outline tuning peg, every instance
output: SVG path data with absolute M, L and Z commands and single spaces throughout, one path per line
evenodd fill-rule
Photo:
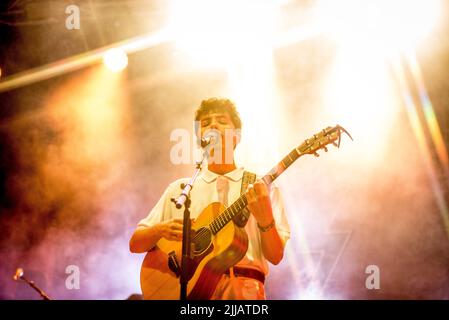
M 327 152 L 328 152 L 328 151 L 327 147 L 323 147 L 324 151 Z
M 336 147 L 338 147 L 338 144 L 334 141 L 332 144 Z
M 316 157 L 319 157 L 319 155 L 316 151 L 313 155 Z

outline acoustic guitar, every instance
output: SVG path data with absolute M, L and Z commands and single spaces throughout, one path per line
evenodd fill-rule
M 221 277 L 225 271 L 236 264 L 245 256 L 248 246 L 248 237 L 243 228 L 239 228 L 233 221 L 234 216 L 240 213 L 247 205 L 247 200 L 244 193 L 226 209 L 221 203 L 216 202 L 209 204 L 196 219 L 192 226 L 191 250 L 188 265 L 187 277 L 189 281 L 187 287 L 187 300 L 193 300 L 197 299 L 204 300 L 210 299 Z M 144 299 L 177 300 L 180 296 L 180 284 L 179 280 L 182 251 L 182 243 L 178 241 L 169 241 L 163 238 L 157 242 L 155 247 L 147 253 L 142 264 L 140 276 L 140 282 Z M 306 154 L 318 155 L 317 151 L 323 149 L 327 152 L 327 145 L 333 144 L 339 148 L 342 131 L 350 136 L 345 129 L 338 125 L 323 130 L 303 142 L 299 147 L 295 148 L 267 174 L 260 180 L 269 185 L 294 162 L 300 157 Z

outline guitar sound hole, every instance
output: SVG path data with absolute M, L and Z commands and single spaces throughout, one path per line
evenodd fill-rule
M 193 238 L 194 245 L 195 251 L 193 252 L 197 255 L 199 255 L 209 248 L 211 242 L 212 234 L 210 229 L 206 227 L 202 227 L 195 232 L 195 236 Z

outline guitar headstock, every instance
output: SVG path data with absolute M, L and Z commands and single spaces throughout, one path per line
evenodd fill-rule
M 308 154 L 312 154 L 316 156 L 320 155 L 316 152 L 321 149 L 328 151 L 327 146 L 330 144 L 332 144 L 338 148 L 340 146 L 341 136 L 342 133 L 345 133 L 352 139 L 351 135 L 342 127 L 339 124 L 334 127 L 328 127 L 322 130 L 318 133 L 307 139 L 296 149 L 299 155 Z

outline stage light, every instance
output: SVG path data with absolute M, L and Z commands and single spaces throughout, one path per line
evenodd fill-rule
M 124 50 L 117 48 L 113 49 L 111 49 L 107 51 L 104 55 L 103 61 L 107 68 L 114 72 L 118 72 L 121 71 L 126 68 L 126 67 L 128 63 L 128 59 L 127 55 Z
M 257 170 L 263 171 L 268 170 L 277 158 L 278 133 L 263 129 L 271 126 L 276 120 L 276 108 L 279 104 L 275 81 L 273 59 L 273 50 L 277 44 L 275 40 L 279 30 L 280 7 L 285 1 L 269 1 L 249 0 L 245 1 L 229 0 L 198 0 L 186 1 L 171 1 L 170 15 L 166 29 L 176 46 L 181 67 L 201 69 L 219 69 L 227 73 L 227 85 L 223 93 L 231 98 L 239 107 L 240 114 L 245 125 L 245 134 L 240 143 L 239 151 L 236 155 L 239 161 Z M 256 159 L 250 155 L 256 154 L 260 155 Z M 258 112 L 253 112 L 256 107 Z
M 370 47 L 364 46 L 360 47 L 356 41 L 342 44 L 339 48 L 327 81 L 324 85 L 323 92 L 326 109 L 321 117 L 331 123 L 339 123 L 350 130 L 351 134 L 357 137 L 360 142 L 355 150 L 360 161 L 366 165 L 378 163 L 384 159 L 388 144 L 386 140 L 389 135 L 397 115 L 400 110 L 398 106 L 398 96 L 394 89 L 395 85 L 388 67 L 388 59 Z
M 189 63 L 195 62 L 200 67 L 226 67 L 242 57 L 257 54 L 256 48 L 262 45 L 272 47 L 273 38 L 276 21 L 276 6 L 280 6 L 274 1 L 260 1 L 250 0 L 246 1 L 226 0 L 194 0 L 192 1 L 174 1 L 170 9 L 170 15 L 168 29 L 178 48 L 190 57 Z
M 357 157 L 367 164 L 374 164 L 384 159 L 387 145 L 386 140 L 399 112 L 399 96 L 395 90 L 396 86 L 389 67 L 391 59 L 401 52 L 406 52 L 419 45 L 420 41 L 430 32 L 437 20 L 440 0 L 411 0 L 407 1 L 399 0 L 388 1 L 354 0 L 332 1 L 322 0 L 317 14 L 327 24 L 325 29 L 337 38 L 338 52 L 324 89 L 325 104 L 327 109 L 326 116 L 330 121 L 334 120 L 345 125 L 361 142 Z
M 335 35 L 339 40 L 356 41 L 361 45 L 370 45 L 375 46 L 384 51 L 414 48 L 427 36 L 438 21 L 441 8 L 441 0 L 346 0 L 340 1 L 322 0 L 318 3 L 316 13 L 318 18 L 328 31 Z
M 2 75 L 2 69 L 0 67 L 0 79 Z

